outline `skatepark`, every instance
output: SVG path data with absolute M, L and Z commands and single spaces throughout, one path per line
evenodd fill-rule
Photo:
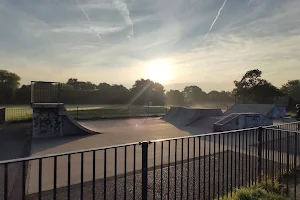
M 209 109 L 185 107 L 171 107 L 166 115 L 162 117 L 148 117 L 106 120 L 75 121 L 68 113 L 63 103 L 39 103 L 32 103 L 33 115 L 29 152 L 30 158 L 7 161 L 15 166 L 8 167 L 8 172 L 18 169 L 16 173 L 24 182 L 14 183 L 7 188 L 13 200 L 21 198 L 13 190 L 20 191 L 30 199 L 52 199 L 56 197 L 60 199 L 70 198 L 75 199 L 91 199 L 91 193 L 101 199 L 118 199 L 126 197 L 130 199 L 142 199 L 145 176 L 148 176 L 148 194 L 154 199 L 184 195 L 188 199 L 188 188 L 192 185 L 193 196 L 199 198 L 202 191 L 204 199 L 219 195 L 226 194 L 239 185 L 243 185 L 257 177 L 259 173 L 257 155 L 259 143 L 259 134 L 264 134 L 263 139 L 266 149 L 271 148 L 268 143 L 272 141 L 273 148 L 279 141 L 290 137 L 287 132 L 279 132 L 285 113 L 285 109 L 266 104 L 236 104 L 224 112 L 220 109 Z M 273 174 L 278 170 L 292 163 L 280 162 L 278 157 L 287 160 L 294 155 L 285 154 L 281 149 L 277 153 L 273 150 L 273 160 L 268 157 L 267 151 L 261 154 L 263 165 L 262 170 Z M 293 123 L 288 126 L 294 131 L 299 131 L 299 123 Z M 147 152 L 146 167 L 144 168 L 145 147 Z M 177 187 L 181 186 L 181 194 L 178 194 Z M 258 127 L 265 127 L 262 133 Z M 195 189 L 195 181 L 200 189 Z M 222 185 L 224 191 L 217 190 Z M 180 174 L 181 180 L 176 179 Z M 270 166 L 275 166 L 271 171 Z M 298 157 L 294 161 L 300 161 Z

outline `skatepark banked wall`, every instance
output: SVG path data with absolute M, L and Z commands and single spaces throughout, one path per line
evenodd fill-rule
M 273 125 L 273 121 L 269 118 L 261 114 L 253 113 L 234 113 L 229 115 L 223 119 L 219 121 L 214 124 L 214 131 L 226 131 L 242 129 L 252 128 L 256 127 Z
M 78 135 L 79 134 L 96 134 L 97 132 L 92 131 L 82 126 L 75 121 L 68 113 L 63 103 L 32 103 L 33 113 L 33 122 L 32 133 L 33 137 L 50 136 Z
M 167 122 L 168 122 L 177 126 L 187 126 L 202 118 L 206 117 L 221 116 L 223 115 L 221 109 L 205 109 L 195 108 L 177 107 L 171 107 L 171 108 L 165 117 L 161 118 L 164 120 Z

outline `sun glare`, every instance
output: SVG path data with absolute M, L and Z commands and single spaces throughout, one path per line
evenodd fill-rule
M 164 83 L 168 82 L 172 77 L 173 70 L 172 67 L 171 63 L 170 63 L 166 61 L 154 61 L 156 62 L 151 62 L 146 68 L 146 73 L 149 79 L 155 82 Z

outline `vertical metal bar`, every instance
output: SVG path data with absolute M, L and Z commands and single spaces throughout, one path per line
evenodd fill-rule
M 226 159 L 227 164 L 226 162 L 227 176 L 226 175 L 227 182 L 226 180 L 227 185 L 226 190 L 227 196 L 228 198 L 229 190 L 229 144 L 230 140 L 229 142 L 229 137 L 227 134 L 227 161 Z
M 104 149 L 104 178 L 103 182 L 104 180 L 103 186 L 104 184 L 104 193 L 103 191 L 104 200 L 106 200 L 106 194 L 107 188 L 106 190 L 107 181 L 106 183 L 107 175 L 107 163 L 106 165 L 107 161 L 107 149 Z
M 176 138 L 175 143 L 175 170 L 174 174 L 175 173 L 174 178 L 175 180 L 174 179 L 175 185 L 174 187 L 175 197 L 177 197 L 177 145 L 178 141 Z M 154 181 L 155 183 L 155 178 Z
M 22 164 L 22 200 L 25 200 L 26 196 L 26 161 L 23 161 Z
M 230 180 L 231 178 L 230 190 L 231 196 L 232 198 L 233 188 L 233 158 L 232 160 L 233 156 L 233 150 L 232 152 L 233 148 L 233 133 L 229 134 L 231 135 L 231 140 L 230 142 L 231 146 L 230 144 L 231 148 L 230 150 L 231 154 L 230 152 L 231 156 L 230 154 L 231 158 L 230 159 L 231 163 L 230 165 L 231 169 L 230 174 L 231 172 L 230 178 L 231 176 Z M 236 132 L 235 133 L 236 135 Z
M 279 138 L 280 136 L 279 143 L 279 160 L 280 174 L 280 179 L 282 176 L 282 169 L 283 171 L 282 162 L 282 131 L 279 130 L 278 133 L 279 131 Z
M 250 183 L 248 176 L 247 178 L 248 168 L 248 163 L 249 165 L 248 160 L 248 131 L 245 131 L 245 142 L 246 148 L 245 146 L 246 150 L 246 154 L 245 152 L 246 158 L 246 164 L 245 169 L 246 169 L 245 173 L 246 185 L 247 187 L 248 183 Z
M 153 177 L 153 200 L 157 199 L 156 198 L 156 142 L 154 142 L 154 157 L 153 164 L 154 162 Z M 176 178 L 176 175 L 175 176 Z
M 218 153 L 219 151 L 218 156 L 218 176 L 217 174 L 218 178 L 218 182 L 217 180 L 218 184 L 217 195 L 218 199 L 220 199 L 220 161 L 221 145 L 221 134 L 217 135 L 219 136 L 218 141 L 219 146 L 218 147 Z
M 195 144 L 196 144 L 195 141 L 195 136 L 193 139 L 193 200 L 195 199 L 195 147 L 196 149 Z
M 53 199 L 55 200 L 56 199 L 56 195 L 57 183 L 57 158 L 55 155 L 54 160 L 54 180 L 53 195 Z
M 298 145 L 297 147 L 298 143 L 297 145 L 298 141 L 298 136 L 297 132 L 294 132 L 295 137 L 295 141 L 294 146 L 295 144 L 294 151 L 294 169 L 295 173 L 294 178 L 294 199 L 297 199 L 297 158 L 298 150 L 297 152 Z
M 275 172 L 275 144 L 274 146 L 275 138 L 275 132 L 276 131 L 272 130 L 272 158 L 273 162 L 272 166 L 273 164 L 272 169 L 272 183 L 274 187 Z
M 223 170 L 222 177 L 223 175 L 222 180 L 223 178 L 222 183 L 223 184 L 222 187 L 223 192 L 222 195 L 225 196 L 225 134 L 221 134 L 223 135 L 223 152 L 222 150 L 223 154 L 222 152 L 223 157 L 222 162 L 222 172 Z
M 250 141 L 252 142 L 252 152 L 249 154 L 251 154 L 251 158 L 252 157 L 255 155 L 255 148 L 253 146 L 255 144 L 254 140 L 255 142 L 255 138 L 256 130 L 254 130 L 251 132 Z M 251 161 L 252 159 L 251 172 L 251 182 L 252 186 L 254 183 L 254 179 L 255 175 L 254 175 L 255 173 L 254 172 L 256 168 L 255 167 L 255 160 L 252 158 Z
M 188 147 L 187 152 L 187 162 L 188 160 L 187 165 L 187 199 L 189 199 L 189 177 L 190 175 L 189 170 L 189 166 L 190 164 L 189 159 L 190 145 L 190 138 L 188 138 L 188 145 L 187 149 Z
M 71 178 L 71 154 L 68 154 L 68 181 L 67 192 L 67 196 L 68 200 L 72 199 L 70 197 L 70 192 Z
M 239 177 L 238 184 L 238 188 L 242 187 L 241 186 L 240 173 L 241 175 L 241 132 L 238 132 L 238 140 L 239 144 L 239 148 L 238 152 L 239 150 L 238 163 L 238 167 L 239 165 L 238 170 Z
M 81 196 L 80 195 L 81 199 L 82 200 L 84 199 L 84 193 L 83 189 L 84 185 L 83 186 L 84 180 L 84 152 L 82 152 L 81 155 L 81 181 L 80 185 L 81 193 L 80 192 Z
M 238 133 L 240 133 L 238 132 L 237 133 L 236 133 L 235 132 L 234 140 L 235 142 L 234 143 L 235 149 L 234 147 L 235 157 L 234 158 L 235 162 L 235 166 L 234 179 L 235 179 L 234 182 L 235 187 L 237 187 L 237 134 Z
M 127 185 L 127 146 L 125 146 L 124 149 L 124 199 L 126 199 Z
M 287 146 L 286 144 L 287 150 L 287 168 L 286 173 L 289 173 L 290 171 L 290 148 L 288 147 L 290 147 L 289 143 L 290 145 L 289 139 L 290 141 L 290 132 L 287 132 Z M 287 197 L 289 194 L 289 181 L 286 181 L 287 191 Z
M 42 160 L 41 158 L 38 160 L 39 164 L 39 174 L 38 181 L 39 179 L 38 192 L 38 199 L 41 200 L 42 198 Z
M 202 198 L 201 197 L 201 167 L 200 163 L 201 157 L 201 137 L 198 137 L 199 144 L 198 149 L 199 153 L 198 168 L 198 174 L 199 178 L 198 185 L 199 190 L 198 193 L 198 199 Z
M 4 164 L 4 200 L 8 200 L 8 164 Z
M 92 167 L 93 173 L 93 182 L 92 180 L 93 184 L 92 190 L 93 200 L 95 200 L 95 184 L 96 170 L 96 153 L 94 149 L 93 154 L 93 169 Z
M 171 149 L 170 151 L 171 142 L 169 139 L 168 144 L 168 181 L 167 179 L 168 188 L 167 197 L 169 200 L 170 196 L 170 161 L 171 163 L 170 158 L 171 151 L 170 153 Z
M 184 171 L 183 173 L 184 158 L 184 140 L 182 137 L 181 142 L 181 195 L 180 193 L 181 200 L 183 199 L 183 175 Z
M 114 171 L 114 199 L 116 200 L 117 198 L 117 148 L 118 147 L 114 148 L 114 159 L 115 157 L 114 162 L 114 166 L 115 164 Z
M 147 200 L 147 196 L 148 182 L 148 142 L 143 142 L 142 145 L 142 200 Z
M 242 164 L 241 177 L 241 181 L 243 187 L 244 185 L 244 171 L 245 167 L 244 164 L 245 162 L 243 158 L 242 160 Z M 245 131 L 243 131 L 242 134 L 242 147 L 244 150 L 245 146 L 244 144 L 245 138 L 244 139 Z
M 134 161 L 133 166 L 134 170 L 133 168 L 134 172 L 133 185 L 134 188 L 133 189 L 133 199 L 137 198 L 136 197 L 136 145 L 134 145 Z
M 216 169 L 216 135 L 213 136 L 214 143 L 213 154 L 214 160 L 213 179 L 213 197 L 215 194 L 215 187 L 216 183 L 215 185 L 216 179 L 216 171 L 215 173 Z
M 261 127 L 259 127 L 258 132 L 259 130 L 258 135 L 258 173 L 259 183 L 261 183 L 262 179 L 262 138 L 263 128 Z
M 160 176 L 161 180 L 160 178 L 161 184 L 161 189 L 160 187 L 161 193 L 161 200 L 163 199 L 163 145 L 164 147 L 163 142 L 162 140 L 161 145 L 161 178 Z
M 204 153 L 204 158 L 203 156 L 204 160 L 204 164 L 203 177 L 203 183 L 207 182 L 206 181 L 206 136 L 204 136 L 204 143 L 203 147 Z M 206 199 L 206 184 L 204 184 L 203 187 L 203 199 Z
M 209 135 L 209 153 L 208 157 L 209 159 L 209 163 L 208 168 L 209 166 L 208 175 L 208 198 L 211 198 L 211 179 L 210 181 L 211 177 L 211 135 Z
M 264 172 L 265 178 L 265 182 L 266 184 L 268 179 L 269 173 L 268 169 L 269 155 L 269 148 L 268 133 L 268 129 L 265 129 L 265 157 L 266 155 L 265 164 L 265 174 Z

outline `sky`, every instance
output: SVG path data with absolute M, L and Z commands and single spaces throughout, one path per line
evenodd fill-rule
M 27 84 L 33 80 L 66 82 L 68 78 L 77 78 L 83 81 L 90 81 L 96 84 L 103 82 L 114 84 L 122 84 L 127 87 L 131 87 L 135 80 L 142 78 L 151 78 L 160 80 L 166 89 L 181 89 L 188 85 L 197 85 L 205 91 L 215 90 L 231 90 L 234 86 L 233 81 L 240 79 L 247 70 L 259 68 L 263 73 L 263 77 L 279 87 L 288 80 L 299 79 L 300 71 L 300 0 L 295 0 L 0 0 L 0 69 L 7 70 L 18 74 L 22 79 L 21 84 Z

